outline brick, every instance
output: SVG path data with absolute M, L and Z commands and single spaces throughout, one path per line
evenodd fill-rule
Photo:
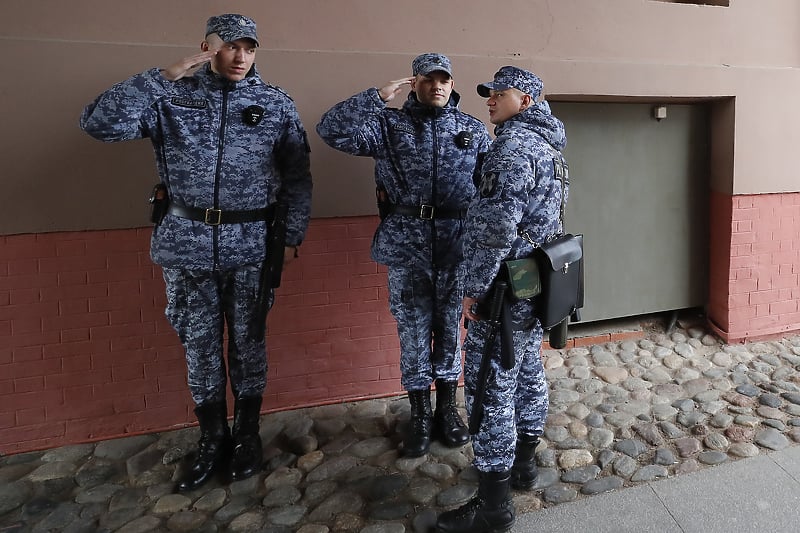
M 65 424 L 62 422 L 54 422 L 48 421 L 44 423 L 14 427 L 6 430 L 0 430 L 0 443 L 5 443 L 0 449 L 0 454 L 27 449 L 37 449 L 36 442 L 51 442 L 51 439 L 61 438 L 65 436 Z
M 187 387 L 183 392 L 176 391 L 152 393 L 144 395 L 145 405 L 145 409 L 149 409 L 179 405 L 184 405 L 188 406 L 193 403 Z
M 0 382 L 0 398 L 4 396 L 14 394 L 14 379 L 2 379 Z M 3 405 L 9 402 L 0 401 L 0 412 L 6 411 L 9 409 Z M 4 366 L 0 365 L 0 372 L 2 372 Z
M 86 385 L 72 386 L 64 388 L 64 403 L 69 404 L 87 402 L 92 402 L 95 398 L 94 386 L 90 384 Z
M 152 269 L 148 266 L 139 266 L 135 264 L 131 266 L 122 266 L 115 268 L 110 268 L 107 270 L 99 270 L 89 271 L 88 276 L 88 282 L 92 284 L 110 284 L 114 283 L 130 285 L 131 293 L 139 293 L 138 280 L 152 280 Z
M 760 289 L 759 284 L 759 280 L 751 278 L 747 279 L 735 280 L 731 281 L 729 285 L 731 294 L 748 294 L 756 291 Z
M 733 210 L 732 217 L 732 221 L 747 220 L 753 220 L 757 221 L 759 219 L 760 213 L 759 209 L 751 208 L 738 208 Z
M 12 352 L 13 361 L 16 363 L 27 361 L 35 361 L 43 359 L 43 351 L 42 346 L 28 346 L 26 347 L 21 347 L 15 348 Z
M 374 287 L 378 287 L 386 285 L 386 277 L 382 274 L 375 273 L 377 274 L 367 274 L 349 278 L 349 285 L 351 288 Z
M 65 373 L 72 373 L 92 370 L 91 357 L 90 355 L 81 355 L 73 357 L 66 357 L 61 359 L 62 363 L 62 371 Z
M 56 250 L 55 255 L 59 257 L 69 257 L 82 256 L 86 255 L 86 242 L 83 240 L 65 240 L 61 239 L 55 243 Z
M 38 271 L 44 273 L 55 273 L 71 271 L 82 271 L 101 270 L 105 268 L 106 264 L 106 258 L 102 256 L 59 257 L 47 257 L 43 256 L 38 259 Z
M 798 311 L 798 303 L 795 299 L 790 301 L 782 301 L 768 304 L 768 308 L 769 314 L 773 314 L 777 315 L 784 314 L 793 313 Z
M 0 412 L 0 430 L 3 430 L 9 428 L 13 429 L 16 425 L 16 416 L 14 412 L 4 413 Z
M 116 414 L 108 414 L 110 415 L 71 419 L 64 421 L 64 438 L 69 442 L 83 442 L 95 440 L 101 437 L 106 438 L 122 437 L 125 433 L 125 419 Z
M 45 375 L 45 384 L 48 391 L 60 391 L 70 387 L 108 383 L 112 381 L 111 373 L 109 369 L 95 369 L 88 371 L 73 372 Z
M 13 277 L 30 275 L 38 272 L 38 263 L 36 258 L 29 258 L 27 259 L 16 259 L 8 261 L 5 263 L 7 270 L 7 275 Z
M 112 381 L 110 380 L 106 382 L 93 384 L 93 392 L 96 397 L 110 399 L 128 396 L 135 397 L 158 392 L 158 386 L 156 380 L 140 378 L 123 381 Z
M 59 359 L 82 355 L 104 354 L 109 352 L 110 344 L 108 340 L 92 340 L 83 342 L 69 342 L 47 345 L 43 346 L 43 357 L 46 359 Z
M 119 398 L 115 398 L 112 400 L 114 412 L 122 414 L 131 413 L 139 413 L 145 410 L 146 406 L 145 401 L 143 396 L 127 396 Z
M 760 291 L 754 292 L 750 294 L 750 305 L 756 305 L 760 303 L 770 303 L 779 300 L 779 292 L 776 290 L 766 290 L 764 291 Z
M 135 324 L 141 323 L 141 314 L 139 308 L 136 306 L 129 306 L 126 308 L 112 310 L 107 313 L 109 318 L 108 324 L 112 326 L 114 325 Z
M 59 301 L 59 315 L 82 315 L 90 313 L 89 304 L 89 298 L 79 298 L 81 299 L 63 300 Z
M 142 363 L 130 364 L 122 364 L 118 363 L 112 366 L 112 378 L 115 383 L 118 383 L 126 381 L 136 381 L 141 380 L 145 377 L 144 366 Z
M 15 393 L 24 393 L 40 391 L 44 390 L 44 376 L 33 376 L 35 377 L 17 379 L 13 381 L 13 388 Z M 0 387 L 0 394 L 2 394 L 2 387 Z M 11 379 L 7 381 L 11 384 Z
M 351 336 L 354 339 L 364 338 L 387 335 L 397 335 L 397 327 L 395 322 L 389 323 L 379 324 L 372 326 L 358 326 L 350 328 Z
M 187 376 L 185 372 L 182 376 L 175 375 L 159 376 L 157 378 L 157 392 L 182 391 L 186 391 L 188 388 Z
M 8 306 L 23 306 L 33 304 L 37 304 L 39 300 L 39 292 L 38 288 L 33 288 L 13 289 L 13 288 L 7 291 L 8 297 Z
M 63 299 L 69 300 L 73 299 L 88 298 L 104 296 L 108 295 L 108 287 L 103 284 L 87 284 L 85 285 L 70 285 L 47 288 L 40 290 L 40 298 L 42 302 L 57 302 Z
M 16 424 L 19 426 L 23 426 L 35 424 L 40 424 L 46 421 L 45 407 L 34 407 L 36 408 L 18 410 L 16 413 Z
M 60 337 L 61 343 L 68 343 L 84 341 L 88 341 L 90 337 L 88 328 L 79 328 L 75 329 L 66 329 L 60 331 Z
M 5 342 L 8 347 L 13 348 L 48 345 L 52 345 L 59 342 L 59 337 L 58 332 L 44 332 L 46 333 L 23 334 L 13 335 Z
M 740 233 L 733 233 L 731 236 L 731 245 L 737 245 L 750 244 L 755 242 L 756 238 L 754 233 L 750 232 L 744 232 Z
M 139 337 L 152 335 L 155 331 L 153 324 L 131 324 L 127 325 L 122 325 L 91 327 L 90 331 L 92 340 L 110 340 L 115 338 L 136 336 Z
M 7 240 L 3 246 L 0 246 L 0 260 L 9 261 L 27 259 L 38 259 L 42 257 L 54 257 L 56 252 L 55 242 L 46 242 L 24 241 L 16 239 Z
M 42 406 L 52 406 L 62 404 L 63 398 L 63 392 L 60 390 L 55 391 L 49 390 L 42 390 L 44 391 L 16 392 L 7 401 L 4 401 L 4 410 L 10 409 L 15 410 L 20 410 L 34 408 Z
M 83 285 L 87 284 L 88 278 L 88 274 L 84 271 L 78 271 L 76 272 L 59 272 L 57 276 L 58 284 L 62 286 L 77 285 Z

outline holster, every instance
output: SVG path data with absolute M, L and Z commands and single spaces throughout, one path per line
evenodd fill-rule
M 162 183 L 158 183 L 153 187 L 149 201 L 151 208 L 150 220 L 153 224 L 158 225 L 160 224 L 167 212 L 169 205 L 169 198 L 166 186 Z

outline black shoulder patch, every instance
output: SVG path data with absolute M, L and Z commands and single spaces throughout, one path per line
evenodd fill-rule
M 207 101 L 203 99 L 196 99 L 185 97 L 173 97 L 169 100 L 172 104 L 180 107 L 192 108 L 201 109 L 207 107 Z

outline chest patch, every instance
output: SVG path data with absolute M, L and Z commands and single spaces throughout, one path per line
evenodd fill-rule
M 170 100 L 171 104 L 181 107 L 189 108 L 202 109 L 207 107 L 207 102 L 203 99 L 194 99 L 186 97 L 172 97 Z
M 414 128 L 411 124 L 401 123 L 396 123 L 392 125 L 392 129 L 396 132 L 402 132 L 410 134 L 415 134 Z

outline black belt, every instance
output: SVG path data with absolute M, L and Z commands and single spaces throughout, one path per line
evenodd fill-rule
M 435 219 L 457 219 L 464 218 L 467 212 L 467 209 L 446 209 L 423 204 L 418 206 L 398 205 L 392 204 L 389 208 L 390 213 L 416 217 L 422 219 L 428 220 Z
M 168 208 L 167 213 L 178 217 L 206 223 L 213 226 L 221 224 L 242 223 L 247 222 L 268 221 L 273 218 L 274 209 L 272 206 L 264 208 L 249 210 L 223 210 L 210 208 L 206 209 L 170 204 Z

